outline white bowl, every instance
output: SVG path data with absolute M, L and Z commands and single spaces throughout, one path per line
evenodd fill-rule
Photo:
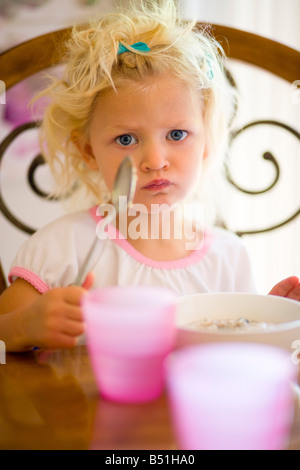
M 219 293 L 215 294 L 198 294 L 183 297 L 179 302 L 176 321 L 178 329 L 177 347 L 202 343 L 224 341 L 255 342 L 275 345 L 292 351 L 300 347 L 300 302 L 277 296 L 236 293 Z M 249 329 L 240 329 L 236 328 L 211 330 L 207 328 L 196 329 L 191 324 L 205 319 L 220 320 L 237 319 L 242 318 L 252 321 L 264 322 L 268 324 L 265 328 Z

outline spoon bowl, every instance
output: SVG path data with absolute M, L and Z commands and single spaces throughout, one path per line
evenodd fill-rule
M 123 160 L 118 169 L 115 179 L 114 186 L 112 192 L 112 203 L 116 210 L 116 213 L 126 210 L 128 206 L 132 203 L 135 191 L 137 178 L 136 171 L 132 158 L 128 156 Z

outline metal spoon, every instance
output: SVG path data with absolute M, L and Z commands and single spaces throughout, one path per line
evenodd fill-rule
M 132 158 L 128 156 L 121 162 L 116 175 L 112 192 L 112 204 L 115 209 L 115 213 L 111 210 L 104 220 L 103 231 L 107 225 L 112 222 L 118 213 L 127 209 L 130 205 L 132 203 L 135 191 L 137 179 L 136 170 Z M 86 258 L 79 272 L 74 284 L 80 286 L 82 285 L 89 271 L 92 264 L 92 258 L 99 241 L 97 236 L 88 253 Z

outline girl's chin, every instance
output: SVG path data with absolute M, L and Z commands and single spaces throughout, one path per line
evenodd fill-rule
M 151 214 L 174 211 L 173 210 L 178 206 L 178 203 L 161 202 L 157 203 L 148 204 L 138 203 L 133 203 L 132 205 L 129 209 L 129 213 L 134 213 L 138 212 L 142 214 Z
M 142 213 L 158 213 L 173 210 L 176 206 L 180 204 L 180 201 L 177 201 L 177 198 L 168 196 L 167 194 L 157 194 L 156 196 L 149 198 L 140 198 L 134 199 L 132 207 L 137 211 L 137 210 Z

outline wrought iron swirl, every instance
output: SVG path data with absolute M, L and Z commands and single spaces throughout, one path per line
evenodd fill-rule
M 33 159 L 28 169 L 27 178 L 29 184 L 35 193 L 42 198 L 53 199 L 52 197 L 49 197 L 48 193 L 47 193 L 39 188 L 35 181 L 35 172 L 39 166 L 44 165 L 45 161 L 42 155 L 40 154 Z
M 280 167 L 277 160 L 271 152 L 265 152 L 262 156 L 263 159 L 269 162 L 274 166 L 275 172 L 274 178 L 270 185 L 265 188 L 255 191 L 244 188 L 237 184 L 233 179 L 230 172 L 228 158 L 225 164 L 225 175 L 230 184 L 234 186 L 238 190 L 246 194 L 253 195 L 259 195 L 267 192 L 276 185 L 280 177 Z M 232 132 L 230 140 L 230 146 L 236 137 L 248 129 L 260 125 L 271 125 L 279 127 L 291 133 L 295 137 L 300 141 L 300 133 L 292 127 L 278 121 L 272 120 L 257 120 L 259 121 L 254 121 L 246 125 L 239 129 Z M 300 208 L 291 215 L 281 222 L 272 226 L 255 230 L 236 231 L 237 236 L 250 235 L 272 231 L 287 224 L 300 215 Z
M 249 195 L 256 195 L 268 192 L 272 188 L 277 184 L 280 176 L 280 167 L 275 157 L 269 152 L 265 152 L 262 157 L 273 165 L 275 170 L 275 175 L 274 179 L 268 187 L 254 191 L 243 188 L 234 181 L 230 173 L 228 160 L 225 165 L 225 171 L 227 180 L 238 190 Z M 262 125 L 273 125 L 285 129 L 300 140 L 300 133 L 296 130 L 285 124 L 277 121 L 269 120 L 262 120 L 252 122 L 233 132 L 232 131 L 230 143 L 231 145 L 235 138 L 251 127 Z M 51 199 L 46 192 L 39 188 L 35 181 L 35 173 L 38 167 L 46 162 L 39 153 L 33 160 L 28 169 L 27 178 L 29 184 L 33 191 L 39 196 L 43 198 Z M 25 131 L 39 127 L 39 122 L 31 122 L 20 126 L 13 130 L 0 144 L 0 164 L 5 153 L 10 145 L 19 135 Z M 14 225 L 24 232 L 30 234 L 34 233 L 35 229 L 25 224 L 16 218 L 10 211 L 6 205 L 2 196 L 0 184 L 0 209 L 4 216 Z M 256 230 L 235 231 L 237 235 L 242 236 L 246 234 L 256 234 L 274 230 L 287 224 L 300 215 L 300 208 L 283 221 L 275 225 L 269 227 Z
M 46 164 L 44 158 L 41 154 L 37 154 L 33 159 L 27 171 L 27 181 L 33 192 L 40 197 L 52 201 L 57 201 L 61 198 L 54 197 L 49 194 L 39 187 L 35 180 L 36 170 L 42 165 Z M 18 136 L 24 132 L 31 129 L 36 129 L 40 126 L 40 122 L 34 121 L 19 126 L 10 132 L 10 133 L 0 144 L 0 164 L 5 153 L 9 147 Z M 0 181 L 0 209 L 4 216 L 15 226 L 24 232 L 31 235 L 37 230 L 25 224 L 14 216 L 10 211 L 4 201 L 1 190 L 1 179 Z M 78 183 L 75 183 L 68 194 L 63 197 L 65 198 L 69 197 L 78 187 Z
M 0 164 L 5 153 L 14 140 L 21 134 L 25 131 L 39 127 L 39 122 L 29 122 L 18 127 L 11 131 L 9 135 L 0 143 Z M 4 201 L 1 190 L 1 184 L 0 187 L 0 209 L 4 216 L 15 226 L 24 232 L 29 234 L 33 234 L 36 230 L 29 226 L 25 224 L 15 217 L 10 211 Z M 34 181 L 34 172 L 38 165 L 42 164 L 43 157 L 39 155 L 34 158 L 32 163 L 29 168 L 27 178 L 30 185 L 34 192 L 43 197 L 47 197 L 47 194 L 42 192 L 37 186 Z

